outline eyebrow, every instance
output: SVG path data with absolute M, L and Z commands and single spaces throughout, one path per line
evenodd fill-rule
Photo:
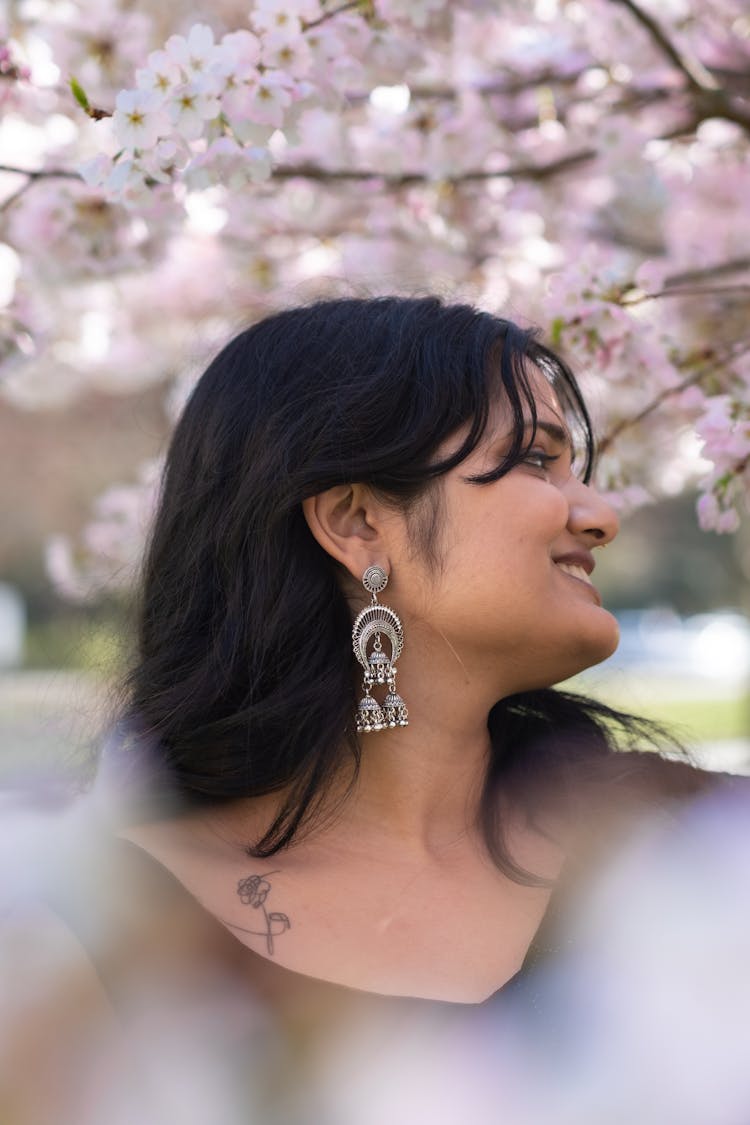
M 554 422 L 538 419 L 535 426 L 530 420 L 524 427 L 524 431 L 533 430 L 538 430 L 544 432 L 559 444 L 566 446 L 572 456 L 575 451 L 572 436 L 566 428 Z

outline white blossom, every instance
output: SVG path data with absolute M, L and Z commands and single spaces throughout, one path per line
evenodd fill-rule
M 220 48 L 215 44 L 213 32 L 210 27 L 204 24 L 196 24 L 190 29 L 187 38 L 177 35 L 171 36 L 167 41 L 165 50 L 169 59 L 183 69 L 188 77 L 194 78 L 207 73 L 212 65 L 221 58 Z
M 204 93 L 194 84 L 186 84 L 175 90 L 167 105 L 170 118 L 174 126 L 186 140 L 197 140 L 203 133 L 205 122 L 218 116 L 221 108 L 219 99 L 213 95 Z
M 312 52 L 302 36 L 291 40 L 282 33 L 272 31 L 264 37 L 262 59 L 264 66 L 286 72 L 296 78 L 301 78 L 308 74 L 312 66 L 313 59 Z
M 138 88 L 154 91 L 165 96 L 182 81 L 182 73 L 179 65 L 169 57 L 166 51 L 160 50 L 151 53 L 148 58 L 146 67 L 137 69 L 135 75 Z
M 260 146 L 244 146 L 231 137 L 225 136 L 214 141 L 205 152 L 195 156 L 186 173 L 186 179 L 193 190 L 201 190 L 210 187 L 218 181 L 230 189 L 238 189 L 250 183 L 262 182 L 270 178 L 272 171 L 271 156 L 267 148 Z
M 321 10 L 317 0 L 256 0 L 251 15 L 253 26 L 260 32 L 275 32 L 291 39 L 297 37 L 301 32 L 303 23 L 311 22 L 320 17 Z
M 170 131 L 169 122 L 161 107 L 161 99 L 152 92 L 145 90 L 126 90 L 119 93 L 116 100 L 116 108 L 113 115 L 113 128 L 115 136 L 122 147 L 128 150 L 145 149 L 151 148 L 159 138 Z
M 285 109 L 291 104 L 292 100 L 288 79 L 278 71 L 269 70 L 261 75 L 255 83 L 246 87 L 242 99 L 242 118 L 258 124 L 271 125 L 277 129 L 283 125 Z

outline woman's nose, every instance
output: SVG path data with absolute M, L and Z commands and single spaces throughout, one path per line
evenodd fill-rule
M 591 486 L 586 484 L 573 477 L 568 494 L 569 508 L 568 529 L 578 535 L 591 535 L 593 546 L 603 546 L 610 542 L 618 533 L 620 524 L 618 516 L 613 506 Z

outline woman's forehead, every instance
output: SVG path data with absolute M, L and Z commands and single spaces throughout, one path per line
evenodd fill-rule
M 554 388 L 546 376 L 536 366 L 530 366 L 527 375 L 529 387 L 531 392 L 538 422 L 547 421 L 568 430 L 568 426 L 564 410 Z M 512 433 L 515 428 L 515 423 L 512 410 L 506 396 L 495 398 L 491 406 L 488 418 L 487 437 L 494 437 Z M 522 402 L 524 418 L 531 427 L 533 420 L 530 405 L 523 395 Z
M 550 432 L 559 440 L 572 444 L 569 425 L 558 395 L 545 375 L 536 368 L 528 370 L 528 381 L 534 404 L 538 429 Z M 501 439 L 511 439 L 517 426 L 506 394 L 496 396 L 489 406 L 486 429 L 479 442 L 478 450 Z M 439 457 L 449 456 L 460 448 L 472 425 L 468 421 L 460 429 L 445 440 L 439 450 Z M 522 396 L 523 415 L 530 434 L 533 421 L 530 403 Z

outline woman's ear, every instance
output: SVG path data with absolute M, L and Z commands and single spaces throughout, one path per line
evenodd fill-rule
M 302 508 L 306 521 L 315 539 L 325 551 L 341 564 L 359 581 L 367 567 L 376 563 L 387 566 L 388 558 L 382 535 L 382 510 L 369 490 L 363 485 L 354 483 L 335 486 L 303 501 Z

